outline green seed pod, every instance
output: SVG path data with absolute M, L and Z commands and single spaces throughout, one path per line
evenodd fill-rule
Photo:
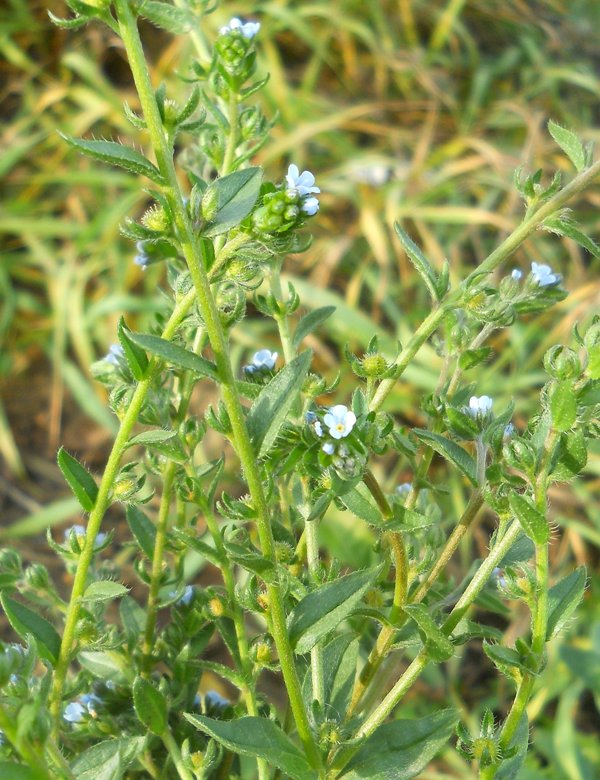
M 571 348 L 561 345 L 555 345 L 548 350 L 544 357 L 544 367 L 548 374 L 557 379 L 562 380 L 568 380 L 577 378 L 581 375 L 582 367 L 578 355 Z

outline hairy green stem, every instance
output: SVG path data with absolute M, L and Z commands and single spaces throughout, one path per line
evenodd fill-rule
M 87 582 L 87 576 L 94 554 L 94 543 L 104 517 L 112 498 L 112 487 L 120 466 L 121 458 L 141 410 L 154 377 L 160 366 L 160 360 L 152 359 L 148 367 L 146 378 L 139 382 L 120 422 L 120 427 L 112 447 L 99 487 L 95 504 L 89 515 L 84 548 L 79 558 L 76 571 L 69 604 L 67 610 L 59 655 L 54 673 L 49 705 L 54 723 L 54 733 L 57 737 L 60 721 L 62 695 L 67 672 L 74 646 L 76 624 L 79 616 L 80 604 Z M 161 335 L 164 340 L 171 340 L 182 321 L 194 303 L 195 298 L 191 291 L 176 306 Z
M 184 764 L 180 748 L 168 728 L 161 734 L 161 738 L 171 758 L 181 780 L 194 780 L 194 776 L 191 771 L 186 768 Z
M 263 488 L 260 470 L 245 422 L 245 417 L 235 382 L 227 344 L 206 271 L 207 259 L 202 243 L 197 240 L 184 205 L 174 166 L 172 154 L 164 131 L 150 79 L 136 22 L 127 0 L 115 0 L 121 36 L 126 50 L 159 169 L 165 181 L 164 190 L 173 216 L 175 232 L 188 266 L 219 374 L 223 401 L 231 423 L 234 442 L 257 515 L 256 523 L 263 555 L 275 563 L 275 551 L 269 513 Z M 297 730 L 310 762 L 318 768 L 321 760 L 310 726 L 302 696 L 300 683 L 287 631 L 282 591 L 278 581 L 267 583 L 267 593 L 275 643 Z
M 456 627 L 466 614 L 492 574 L 494 569 L 506 555 L 521 533 L 519 521 L 514 521 L 494 546 L 478 570 L 440 629 L 449 638 Z M 369 736 L 386 720 L 429 662 L 426 652 L 423 648 L 418 654 L 400 678 L 370 716 L 366 719 L 351 740 L 360 740 Z M 359 746 L 352 745 L 343 747 L 334 758 L 328 778 L 335 778 L 356 752 Z
M 422 346 L 440 325 L 446 313 L 457 305 L 464 291 L 477 275 L 491 273 L 511 256 L 521 244 L 551 216 L 561 209 L 567 202 L 589 185 L 600 172 L 600 159 L 579 174 L 559 192 L 539 207 L 533 214 L 528 217 L 478 266 L 476 270 L 427 317 L 415 332 L 396 360 L 393 376 L 383 380 L 370 404 L 370 410 L 379 410 L 394 387 L 398 379 Z

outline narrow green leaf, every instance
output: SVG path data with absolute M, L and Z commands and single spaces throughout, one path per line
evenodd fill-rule
M 575 222 L 564 214 L 558 217 L 550 218 L 544 221 L 543 226 L 545 229 L 553 233 L 570 238 L 584 248 L 591 254 L 596 257 L 600 257 L 600 247 L 593 239 L 583 232 Z
M 557 383 L 552 389 L 550 395 L 550 409 L 553 427 L 557 430 L 562 432 L 567 431 L 574 425 L 577 417 L 577 399 L 573 389 L 573 384 L 569 381 L 563 381 Z
M 154 450 L 164 455 L 171 460 L 180 463 L 185 463 L 189 458 L 182 445 L 175 431 L 170 431 L 158 428 L 142 432 L 128 441 L 128 446 L 137 445 L 141 445 L 149 449 Z
M 154 554 L 156 535 L 156 529 L 154 525 L 148 518 L 142 510 L 135 506 L 129 505 L 126 511 L 126 517 L 129 528 L 143 553 L 152 561 Z
M 357 517 L 372 525 L 380 527 L 385 523 L 380 510 L 364 483 L 360 483 L 343 494 L 340 499 L 345 506 Z
M 155 0 L 146 0 L 139 6 L 139 13 L 155 25 L 160 28 L 177 35 L 185 33 L 191 29 L 193 22 L 193 18 L 191 14 L 182 8 L 176 7 L 168 3 L 162 2 Z
M 141 677 L 137 677 L 133 685 L 133 696 L 134 706 L 138 719 L 152 732 L 159 735 L 163 733 L 167 726 L 167 706 L 166 701 L 162 693 L 153 686 L 151 682 Z
M 409 780 L 419 775 L 427 765 L 449 740 L 453 732 L 457 719 L 453 710 L 445 710 L 418 720 L 399 719 L 379 727 L 371 736 L 366 739 L 341 776 L 339 780 Z
M 133 173 L 145 176 L 158 184 L 164 184 L 164 180 L 158 169 L 140 153 L 133 149 L 116 142 L 103 140 L 94 140 L 78 139 L 59 132 L 62 138 L 71 146 L 84 154 L 100 161 L 121 167 Z
M 420 249 L 412 240 L 405 231 L 403 231 L 399 224 L 395 223 L 394 228 L 408 257 L 424 282 L 433 300 L 437 302 L 440 298 L 438 291 L 438 280 L 437 275 L 433 268 Z
M 548 595 L 548 614 L 546 638 L 548 641 L 560 632 L 581 601 L 585 589 L 587 573 L 585 567 L 581 566 L 550 588 Z
M 203 235 L 211 237 L 221 234 L 236 226 L 250 213 L 258 198 L 263 174 L 262 169 L 257 167 L 240 170 L 220 178 L 209 185 L 203 200 L 214 199 L 216 209 L 215 214 L 210 216 L 210 222 L 203 231 Z
M 302 654 L 309 652 L 315 644 L 334 630 L 340 622 L 350 615 L 378 575 L 381 567 L 354 572 L 317 588 L 302 599 L 293 610 L 288 619 L 289 639 L 297 654 Z
M 181 529 L 173 528 L 171 532 L 173 536 L 188 548 L 195 551 L 219 568 L 226 563 L 216 549 L 187 531 Z
M 544 544 L 548 542 L 550 537 L 549 525 L 546 518 L 535 506 L 531 500 L 517 493 L 510 493 L 509 498 L 510 508 L 521 525 L 525 533 L 537 544 Z
M 1 592 L 0 599 L 7 618 L 12 627 L 23 640 L 29 635 L 33 636 L 40 656 L 55 666 L 60 650 L 61 640 L 59 635 L 51 624 L 46 620 L 21 603 L 11 598 L 6 592 Z
M 477 485 L 476 463 L 474 459 L 462 448 L 454 442 L 439 434 L 434 433 L 424 429 L 416 429 L 411 430 L 419 439 L 427 444 L 439 454 L 459 468 L 462 473 L 470 480 L 473 485 Z
M 454 645 L 436 624 L 426 608 L 421 603 L 404 606 L 404 610 L 417 625 L 424 638 L 424 644 L 428 654 L 432 660 L 441 662 L 450 659 L 454 654 Z
M 302 317 L 297 326 L 292 340 L 294 348 L 298 348 L 305 337 L 315 330 L 335 312 L 336 306 L 325 306 L 313 310 Z
M 119 321 L 117 330 L 119 341 L 123 349 L 129 367 L 135 379 L 140 381 L 145 378 L 148 365 L 148 359 L 145 351 L 136 344 L 131 337 L 133 335 L 125 323 L 122 316 Z
M 276 767 L 293 780 L 315 780 L 316 774 L 300 750 L 274 721 L 257 717 L 243 717 L 235 720 L 225 721 L 184 713 L 184 717 L 199 730 L 207 734 L 235 753 L 264 759 L 270 764 Z
M 562 435 L 558 452 L 558 458 L 551 472 L 552 479 L 556 481 L 568 481 L 572 479 L 580 473 L 586 465 L 588 456 L 587 443 L 585 435 L 581 427 Z
M 310 365 L 312 355 L 312 351 L 306 351 L 293 360 L 277 373 L 263 389 L 252 405 L 247 417 L 248 430 L 258 458 L 263 458 L 268 452 L 276 438 L 287 415 L 299 394 Z
M 81 665 L 87 671 L 95 678 L 103 681 L 108 680 L 121 681 L 131 678 L 133 670 L 129 664 L 129 660 L 121 652 L 112 651 L 83 651 L 78 654 L 78 661 Z
M 459 365 L 461 369 L 465 371 L 479 365 L 487 360 L 492 355 L 492 349 L 489 347 L 482 347 L 478 348 L 465 350 L 459 357 Z
M 548 129 L 551 135 L 556 142 L 568 156 L 574 165 L 577 171 L 580 172 L 585 168 L 585 151 L 581 142 L 575 133 L 567 129 L 562 127 L 552 120 L 548 121 Z
M 500 644 L 484 642 L 482 646 L 486 655 L 503 674 L 510 678 L 514 678 L 515 674 L 515 670 L 519 670 L 520 672 L 527 673 L 531 671 L 523 662 L 522 658 L 518 651 Z
M 324 690 L 325 702 L 333 712 L 342 713 L 346 711 L 349 701 L 356 674 L 359 644 L 358 638 L 350 633 L 345 633 L 333 637 L 323 649 Z M 311 707 L 314 697 L 311 668 L 308 668 L 303 682 L 303 695 L 307 708 Z
M 61 446 L 57 458 L 58 464 L 65 479 L 70 486 L 84 511 L 91 511 L 95 504 L 98 492 L 98 488 L 93 478 L 87 470 L 72 456 Z
M 98 602 L 107 601 L 122 597 L 127 594 L 128 590 L 125 586 L 119 583 L 107 580 L 101 580 L 92 583 L 87 587 L 82 598 L 83 602 Z
M 218 381 L 218 373 L 215 365 L 205 358 L 157 336 L 132 332 L 128 335 L 134 343 L 145 350 L 163 359 L 168 363 L 182 369 L 190 370 L 201 375 Z

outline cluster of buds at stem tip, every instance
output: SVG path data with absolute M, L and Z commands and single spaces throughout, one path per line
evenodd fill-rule
M 290 164 L 284 183 L 277 189 L 267 192 L 263 195 L 262 204 L 253 214 L 253 220 L 254 228 L 260 233 L 283 233 L 293 228 L 301 225 L 306 217 L 314 216 L 319 211 L 319 202 L 316 195 L 320 193 L 320 188 L 315 185 L 315 176 L 308 170 L 300 172 L 298 166 Z
M 229 87 L 237 91 L 245 81 L 252 75 L 255 65 L 255 54 L 254 39 L 260 28 L 260 22 L 244 22 L 235 16 L 229 23 L 221 28 L 215 44 L 215 50 L 217 66 Z
M 321 449 L 326 455 L 333 456 L 336 452 L 338 442 L 350 435 L 356 423 L 356 415 L 344 405 L 339 404 L 332 407 L 320 418 L 315 411 L 309 411 L 306 415 L 306 420 L 317 437 L 324 440 Z M 346 446 L 341 452 L 342 457 L 346 457 L 349 453 Z

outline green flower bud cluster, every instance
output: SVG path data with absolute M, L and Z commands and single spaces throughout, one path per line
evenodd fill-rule
M 289 189 L 265 193 L 262 204 L 254 213 L 252 219 L 255 230 L 260 233 L 283 233 L 299 225 L 302 215 L 300 207 L 300 195 L 296 190 Z

